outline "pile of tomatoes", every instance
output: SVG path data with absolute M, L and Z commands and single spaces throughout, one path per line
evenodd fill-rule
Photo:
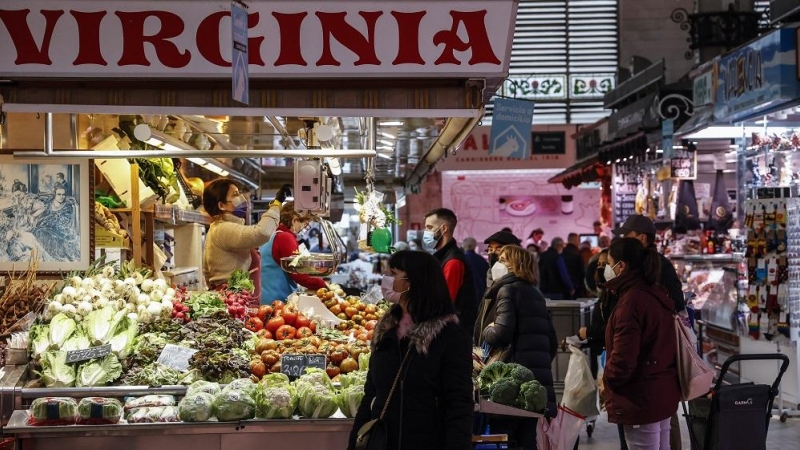
M 316 333 L 317 324 L 299 312 L 293 304 L 286 304 L 282 301 L 276 300 L 270 305 L 262 305 L 256 310 L 252 310 L 245 322 L 245 328 L 265 338 L 280 341 L 290 339 L 302 339 L 311 337 Z

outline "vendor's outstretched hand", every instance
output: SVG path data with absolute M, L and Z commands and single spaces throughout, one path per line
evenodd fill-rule
M 287 197 L 291 195 L 291 193 L 292 185 L 288 184 L 284 184 L 276 193 L 275 196 L 275 200 L 276 200 L 282 203 L 285 202 Z

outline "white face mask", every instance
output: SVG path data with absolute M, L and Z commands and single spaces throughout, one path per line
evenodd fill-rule
M 607 264 L 604 269 L 604 277 L 606 281 L 610 281 L 617 277 L 618 276 L 614 271 L 614 267 L 616 267 L 619 262 L 612 266 Z
M 395 304 L 399 304 L 402 294 L 408 291 L 408 290 L 401 292 L 396 292 L 393 287 L 395 279 L 395 277 L 387 275 L 384 275 L 381 282 L 381 290 L 385 300 L 391 303 Z
M 493 265 L 491 269 L 492 279 L 497 280 L 501 278 L 509 273 L 508 268 L 506 265 L 498 261 Z

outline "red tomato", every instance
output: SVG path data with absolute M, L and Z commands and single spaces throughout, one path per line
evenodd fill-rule
M 377 323 L 377 321 L 375 320 L 369 320 L 371 321 L 367 321 L 364 326 L 367 330 L 373 330 L 375 327 Z
M 261 322 L 265 322 L 268 321 L 270 317 L 271 317 L 273 312 L 273 308 L 271 306 L 265 305 L 261 305 L 258 309 L 257 313 L 257 317 L 263 321 Z
M 298 328 L 305 327 L 309 327 L 310 329 L 311 323 L 312 322 L 308 318 L 301 314 L 298 314 L 294 325 Z
M 283 301 L 279 300 L 276 300 L 272 302 L 272 305 L 271 305 L 274 311 L 277 311 L 283 308 L 285 304 Z
M 314 333 L 316 333 L 317 329 L 318 321 L 314 320 L 313 322 L 312 320 L 309 326 Z
M 283 325 L 277 329 L 276 334 L 276 340 L 280 340 L 278 341 L 289 339 L 294 339 L 296 333 L 296 329 L 290 325 Z
M 285 305 L 282 309 L 282 313 L 281 315 L 285 321 L 286 324 L 291 325 L 295 325 L 298 315 L 296 308 L 292 305 Z
M 245 323 L 245 327 L 249 330 L 253 332 L 257 332 L 263 329 L 264 325 L 261 319 L 257 317 L 250 317 Z
M 306 327 L 301 327 L 297 329 L 295 337 L 297 339 L 309 338 L 313 336 L 313 332 L 310 328 Z
M 280 327 L 285 325 L 285 320 L 281 317 L 274 317 L 269 319 L 266 325 L 266 328 L 270 333 L 275 334 Z

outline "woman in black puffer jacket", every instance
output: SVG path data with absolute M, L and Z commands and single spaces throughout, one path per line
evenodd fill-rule
M 498 262 L 492 269 L 495 281 L 484 300 L 482 313 L 478 322 L 481 330 L 476 330 L 476 335 L 481 336 L 483 343 L 493 352 L 508 350 L 503 362 L 515 362 L 528 368 L 534 373 L 535 379 L 547 388 L 548 396 L 547 417 L 554 417 L 556 412 L 556 399 L 551 368 L 552 361 L 556 354 L 558 343 L 553 324 L 544 297 L 536 287 L 536 268 L 531 254 L 520 246 L 510 245 L 503 248 Z M 531 419 L 518 420 L 512 431 L 521 446 L 526 449 L 535 448 L 536 419 Z

